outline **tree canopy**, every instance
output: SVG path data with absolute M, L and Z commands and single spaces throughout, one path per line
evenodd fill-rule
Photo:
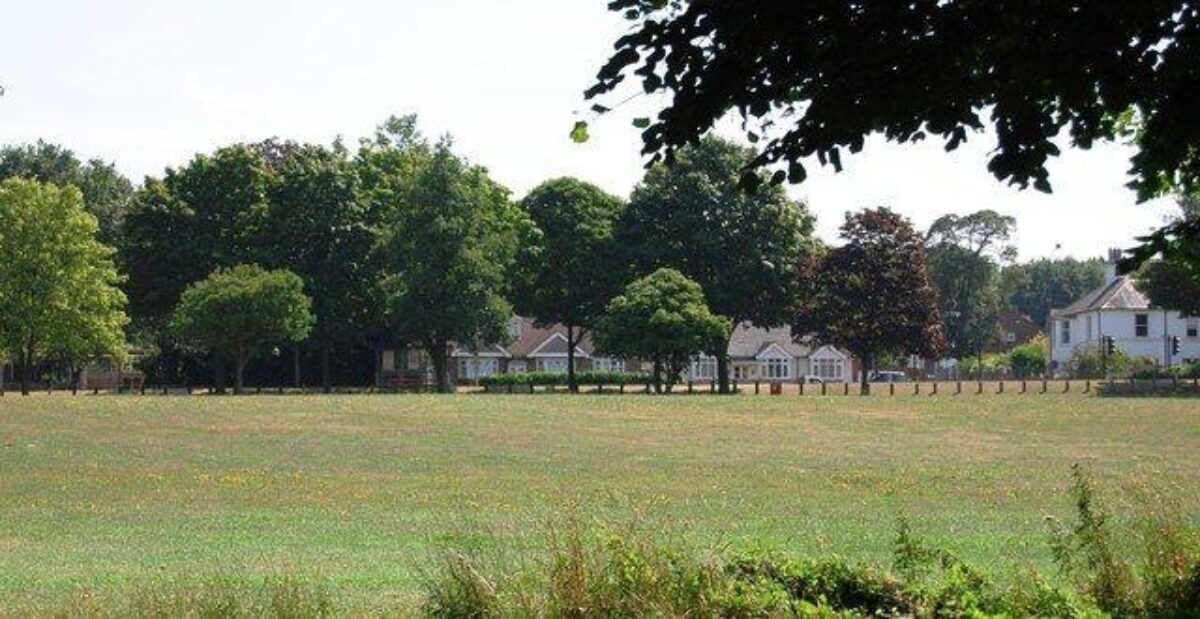
M 31 180 L 11 179 L 0 182 L 0 299 L 0 349 L 15 359 L 21 371 L 21 391 L 28 394 L 33 366 L 51 356 L 57 356 L 73 364 L 94 355 L 124 355 L 125 298 L 118 286 L 121 280 L 113 261 L 114 250 L 97 240 L 97 219 L 85 210 L 81 192 L 73 187 L 61 188 Z
M 1083 261 L 1071 258 L 1059 259 L 1042 258 L 1031 262 L 1006 266 L 1001 273 L 1001 293 L 1006 302 L 1015 310 L 1028 317 L 1041 328 L 1047 328 L 1050 309 L 1063 308 L 1103 283 L 1104 273 L 1102 265 L 1096 260 Z
M 655 387 L 660 390 L 665 380 L 668 387 L 676 382 L 692 357 L 700 353 L 715 354 L 723 352 L 733 326 L 728 319 L 713 314 L 708 308 L 700 285 L 674 269 L 664 268 L 631 283 L 609 303 L 605 314 L 596 326 L 595 341 L 598 349 L 622 358 L 648 360 L 652 362 Z
M 794 333 L 811 340 L 844 348 L 862 360 L 864 366 L 861 378 L 862 393 L 869 393 L 868 373 L 882 355 L 918 354 L 933 358 L 940 355 L 945 348 L 937 294 L 928 277 L 923 239 L 907 220 L 886 208 L 877 208 L 848 215 L 840 230 L 845 245 L 831 249 L 810 267 L 807 279 L 808 290 L 795 317 Z
M 453 153 L 449 142 L 444 140 L 433 149 L 429 157 L 417 161 L 411 183 L 380 181 L 378 188 L 394 213 L 385 224 L 383 247 L 389 266 L 383 285 L 387 298 L 388 322 L 392 335 L 402 342 L 414 344 L 426 350 L 432 360 L 439 390 L 444 392 L 453 390 L 447 369 L 451 342 L 467 345 L 504 341 L 512 309 L 506 297 L 519 239 L 531 232 L 532 224 L 509 199 L 507 191 L 489 178 L 485 169 L 471 165 Z M 391 157 L 386 149 L 381 156 L 395 162 L 405 162 L 403 157 Z
M 575 390 L 575 349 L 585 330 L 591 328 L 603 313 L 606 305 L 622 289 L 625 274 L 614 238 L 618 220 L 624 207 L 623 201 L 593 185 L 571 178 L 560 178 L 545 182 L 531 191 L 520 204 L 537 229 L 523 241 L 514 270 L 515 282 L 512 296 L 516 311 L 543 324 L 560 323 L 567 327 L 568 383 L 570 390 Z
M 948 353 L 960 360 L 971 355 L 982 357 L 984 348 L 997 334 L 999 316 L 1004 306 L 999 290 L 999 263 L 1015 256 L 1015 248 L 1008 244 L 1015 230 L 1015 220 L 989 209 L 965 215 L 946 215 L 937 219 L 926 234 L 926 248 L 930 278 L 938 292 L 939 307 L 949 348 Z
M 240 393 L 244 385 L 244 369 L 249 360 L 264 353 L 272 346 L 302 341 L 308 334 L 314 321 L 311 311 L 311 301 L 303 292 L 304 284 L 300 277 L 286 270 L 267 271 L 256 265 L 239 265 L 229 269 L 218 269 L 205 279 L 190 285 L 182 295 L 178 306 L 171 317 L 170 328 L 180 339 L 203 347 L 217 355 L 228 355 L 235 363 L 235 393 Z M 219 378 L 218 386 L 224 384 Z
M 1158 0 L 1116 4 L 1100 2 L 887 2 L 823 3 L 780 0 L 613 0 L 608 6 L 628 19 L 633 31 L 621 37 L 587 95 L 594 99 L 618 90 L 632 76 L 647 93 L 664 94 L 665 106 L 656 118 L 643 121 L 645 150 L 655 161 L 696 140 L 733 109 L 742 115 L 749 139 L 764 143 L 755 165 L 784 163 L 792 183 L 805 178 L 804 159 L 815 155 L 821 163 L 840 168 L 842 154 L 860 151 L 868 135 L 879 134 L 901 144 L 936 137 L 951 151 L 985 126 L 994 130 L 999 143 L 987 167 L 999 180 L 1050 191 L 1047 160 L 1060 153 L 1054 139 L 1065 132 L 1073 146 L 1088 148 L 1098 141 L 1126 138 L 1136 147 L 1131 163 L 1132 184 L 1143 199 L 1200 186 L 1200 88 L 1200 7 L 1195 0 Z
M 797 269 L 813 248 L 813 219 L 804 206 L 789 199 L 781 187 L 764 185 L 748 192 L 739 187 L 739 178 L 754 152 L 710 135 L 681 151 L 674 165 L 657 165 L 648 170 L 642 182 L 635 188 L 620 227 L 619 242 L 638 274 L 647 274 L 664 267 L 677 269 L 702 287 L 710 310 L 738 324 L 746 321 L 765 328 L 787 324 L 799 290 Z M 729 365 L 725 349 L 717 351 L 719 377 L 722 393 L 729 391 Z
M 61 146 L 39 140 L 36 144 L 9 146 L 0 149 L 0 179 L 17 177 L 31 179 L 64 187 L 71 184 L 81 190 L 85 208 L 98 219 L 99 241 L 109 245 L 115 245 L 120 241 L 121 226 L 134 190 L 132 183 L 117 171 L 114 165 L 98 159 L 81 162 L 73 152 Z

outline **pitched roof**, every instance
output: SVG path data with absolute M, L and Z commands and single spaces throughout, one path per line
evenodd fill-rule
M 545 343 L 556 333 L 566 337 L 566 327 L 560 324 L 544 326 L 537 326 L 532 318 L 519 317 L 519 336 L 505 348 L 514 358 L 522 358 L 527 357 Z M 590 355 L 594 352 L 590 336 L 585 335 L 576 347 L 586 355 Z M 541 352 L 558 352 L 566 354 L 565 340 L 560 346 L 553 342 Z M 550 350 L 554 346 L 554 351 Z
M 1134 280 L 1127 276 L 1121 276 L 1087 293 L 1066 308 L 1054 312 L 1054 316 L 1069 316 L 1090 311 L 1103 310 L 1135 310 L 1148 309 L 1150 305 L 1149 299 L 1137 289 Z
M 796 343 L 793 339 L 790 327 L 781 327 L 769 329 L 758 328 L 743 322 L 736 327 L 732 336 L 728 350 L 729 357 L 747 359 L 756 357 L 772 345 L 777 345 L 793 357 L 806 357 L 811 351 L 810 347 Z

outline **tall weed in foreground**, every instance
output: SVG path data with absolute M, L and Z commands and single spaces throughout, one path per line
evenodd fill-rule
M 1103 610 L 1115 616 L 1159 616 L 1200 617 L 1200 537 L 1179 514 L 1160 501 L 1151 506 L 1143 517 L 1139 532 L 1144 551 L 1139 570 L 1137 560 L 1122 556 L 1114 546 L 1115 534 L 1112 529 L 1110 516 L 1098 500 L 1090 474 L 1078 464 L 1073 467 L 1072 497 L 1075 505 L 1076 521 L 1070 528 L 1051 518 L 1051 551 L 1060 571 Z

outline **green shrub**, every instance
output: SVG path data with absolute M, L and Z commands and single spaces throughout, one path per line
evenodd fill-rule
M 1008 354 L 1010 366 L 1015 377 L 1019 379 L 1024 379 L 1044 376 L 1047 369 L 1047 360 L 1049 356 L 1047 341 L 1044 336 L 1040 336 L 1033 341 L 1016 347 Z
M 1128 375 L 1134 361 L 1123 351 L 1119 349 L 1112 355 L 1108 356 L 1107 361 L 1100 351 L 1093 349 L 1077 351 L 1067 363 L 1067 371 L 1071 376 L 1081 379 L 1101 379 L 1106 378 L 1106 369 L 1108 376 L 1116 377 Z

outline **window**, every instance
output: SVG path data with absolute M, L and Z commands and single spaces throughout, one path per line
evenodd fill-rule
M 733 368 L 733 379 L 739 381 L 745 381 L 752 380 L 758 377 L 757 364 L 751 365 L 734 364 Z
M 1061 322 L 1061 343 L 1066 344 L 1071 344 L 1071 324 L 1070 320 L 1065 320 Z
M 716 358 L 711 356 L 703 355 L 693 359 L 691 370 L 691 377 L 695 380 L 704 380 L 716 378 Z
M 600 372 L 606 372 L 625 373 L 625 363 L 623 360 L 606 357 L 598 357 L 593 360 L 592 365 L 593 371 Z
M 823 380 L 834 381 L 840 381 L 844 379 L 844 362 L 840 359 L 821 358 L 812 360 L 812 370 L 815 375 Z
M 1015 343 L 1017 338 L 1016 333 L 1014 332 L 1006 332 L 1004 336 L 1004 341 L 1007 343 Z
M 509 373 L 523 373 L 527 371 L 527 365 L 525 361 L 521 360 L 511 361 L 508 366 Z
M 777 380 L 790 378 L 791 374 L 791 363 L 789 359 L 785 358 L 772 358 L 762 361 L 762 374 L 766 379 Z
M 1088 315 L 1086 318 L 1086 331 L 1084 335 L 1084 340 L 1091 340 L 1092 338 L 1093 329 L 1092 316 Z
M 1186 325 L 1186 336 L 1190 338 L 1194 338 L 1198 337 L 1200 330 L 1200 318 L 1194 317 L 1188 317 Z
M 1149 336 L 1149 314 L 1135 314 L 1135 337 L 1144 338 Z
M 461 358 L 459 361 L 459 378 L 470 380 L 474 380 L 482 377 L 494 375 L 499 373 L 499 363 L 497 359 L 491 358 L 486 359 L 470 358 Z
M 567 369 L 567 359 L 555 359 L 540 359 L 538 362 L 539 370 L 543 372 L 560 373 L 566 373 Z

